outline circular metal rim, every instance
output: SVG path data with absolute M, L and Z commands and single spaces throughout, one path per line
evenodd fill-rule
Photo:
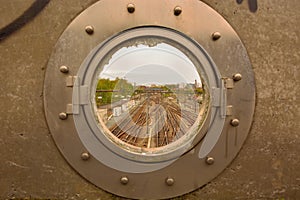
M 77 17 L 64 32 L 58 41 L 48 63 L 44 87 L 44 104 L 46 117 L 49 129 L 56 144 L 63 156 L 73 168 L 89 181 L 101 188 L 121 196 L 139 199 L 158 199 L 174 197 L 190 192 L 209 182 L 225 169 L 235 157 L 241 148 L 247 136 L 251 126 L 255 105 L 255 89 L 254 76 L 246 50 L 238 36 L 228 23 L 215 11 L 200 1 L 193 1 L 183 2 L 179 0 L 169 1 L 164 3 L 160 0 L 144 1 L 137 1 L 101 0 L 90 7 Z M 230 116 L 226 117 L 224 127 L 215 144 L 210 150 L 204 153 L 204 157 L 199 157 L 198 153 L 203 145 L 211 140 L 210 134 L 191 151 L 183 156 L 169 167 L 149 173 L 134 174 L 117 171 L 103 165 L 91 155 L 87 160 L 81 160 L 81 155 L 87 151 L 75 133 L 75 128 L 72 122 L 73 116 L 69 114 L 66 120 L 62 120 L 58 118 L 59 113 L 68 111 L 68 105 L 72 99 L 72 91 L 70 87 L 66 87 L 66 80 L 75 75 L 81 63 L 89 52 L 94 48 L 94 44 L 100 42 L 114 34 L 136 26 L 155 25 L 167 27 L 184 33 L 195 40 L 204 47 L 219 68 L 223 77 L 230 77 L 239 72 L 244 78 L 233 86 L 234 88 L 227 97 L 227 102 L 234 107 Z M 134 3 L 136 10 L 132 14 L 127 12 L 127 3 Z M 68 74 L 62 74 L 58 69 L 63 65 L 68 66 L 70 70 Z M 177 6 L 181 6 L 183 12 L 178 16 L 174 16 L 173 9 Z M 239 127 L 233 127 L 229 124 L 233 118 L 240 119 Z M 217 40 L 212 40 L 211 35 L 216 32 L 221 33 L 222 37 Z M 85 26 L 92 26 L 94 31 L 90 36 L 85 31 Z M 210 165 L 206 164 L 206 155 L 214 159 L 214 163 Z M 171 187 L 165 183 L 168 177 L 176 181 Z M 127 177 L 129 181 L 125 186 L 120 183 L 121 177 Z M 190 173 L 180 174 L 176 173 L 183 167 Z M 238 132 L 237 141 L 235 136 L 234 131 Z M 147 180 L 151 177 L 151 183 Z
M 114 47 L 131 40 L 131 39 L 149 36 L 152 37 L 159 37 L 178 44 L 175 46 L 183 46 L 180 48 L 185 48 L 185 52 L 189 51 L 190 56 L 193 56 L 194 62 L 198 62 L 195 66 L 204 76 L 208 78 L 207 83 L 208 87 L 217 87 L 219 83 L 218 80 L 220 76 L 217 72 L 216 66 L 207 54 L 204 49 L 193 41 L 191 41 L 180 33 L 176 33 L 175 31 L 161 27 L 140 27 L 138 28 L 129 30 L 112 37 L 108 41 L 101 44 L 96 47 L 81 66 L 77 74 L 80 79 L 81 85 L 87 85 L 88 88 L 94 88 L 95 84 L 95 77 L 99 62 L 101 63 L 103 58 L 105 58 Z M 192 148 L 202 139 L 206 132 L 211 120 L 215 123 L 219 123 L 214 118 L 210 119 L 210 103 L 208 103 L 208 112 L 205 116 L 204 120 L 201 124 L 201 128 L 196 129 L 197 134 L 193 134 L 186 138 L 187 141 L 180 145 L 172 144 L 167 148 L 171 151 L 161 150 L 153 154 L 150 154 L 129 152 L 112 143 L 103 133 L 99 135 L 99 128 L 94 118 L 92 102 L 87 105 L 83 106 L 82 111 L 85 115 L 75 115 L 74 117 L 75 125 L 83 126 L 82 125 L 83 120 L 87 123 L 84 129 L 90 128 L 91 134 L 87 134 L 88 130 L 83 132 L 77 131 L 79 136 L 91 154 L 92 154 L 102 162 L 115 169 L 120 170 L 119 166 L 113 166 L 110 164 L 110 159 L 105 160 L 100 154 L 99 156 L 100 149 L 97 150 L 97 144 L 91 145 L 90 143 L 98 139 L 99 145 L 103 145 L 112 151 L 112 154 L 117 154 L 130 160 L 144 163 L 147 162 L 162 162 L 174 160 Z M 213 117 L 216 117 L 216 110 L 214 110 Z M 78 130 L 82 130 L 82 127 L 78 127 Z M 92 94 L 95 89 L 91 89 Z M 77 97 L 73 97 L 75 100 Z

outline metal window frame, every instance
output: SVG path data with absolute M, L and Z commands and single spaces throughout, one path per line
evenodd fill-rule
M 241 148 L 251 127 L 255 104 L 255 87 L 254 76 L 246 49 L 237 34 L 227 22 L 216 12 L 201 1 L 163 1 L 159 0 L 141 1 L 101 0 L 90 7 L 73 20 L 61 36 L 58 41 L 48 63 L 44 86 L 44 104 L 46 117 L 49 129 L 57 146 L 70 165 L 85 178 L 102 189 L 124 197 L 149 199 L 168 198 L 184 194 L 202 186 L 222 172 L 235 157 Z M 85 130 L 78 129 L 73 121 L 81 111 L 77 104 L 89 105 L 89 88 L 79 83 L 78 73 L 83 62 L 98 44 L 100 44 L 118 33 L 134 28 L 148 26 L 164 27 L 182 33 L 201 46 L 217 67 L 221 77 L 217 87 L 211 87 L 210 95 L 212 95 L 211 108 L 217 110 L 217 115 L 210 115 L 225 122 L 214 128 L 210 127 L 204 138 L 185 154 L 174 161 L 158 168 L 151 162 L 141 164 L 140 171 L 116 169 L 100 161 L 90 150 L 77 133 L 84 133 Z M 127 169 L 132 168 L 131 162 L 138 162 L 131 159 L 124 163 L 111 159 L 112 166 L 127 164 Z M 77 102 L 73 98 L 76 91 L 87 95 L 77 94 Z M 109 158 L 107 152 L 101 152 Z

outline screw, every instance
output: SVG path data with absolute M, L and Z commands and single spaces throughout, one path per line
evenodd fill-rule
M 64 73 L 68 73 L 69 72 L 69 68 L 66 66 L 61 66 L 60 69 L 61 72 Z
M 67 113 L 63 112 L 61 113 L 59 113 L 59 117 L 62 121 L 63 120 L 67 119 L 68 116 Z
M 135 5 L 131 3 L 127 5 L 127 9 L 129 13 L 134 13 L 135 11 Z
M 84 160 L 88 160 L 90 157 L 89 153 L 85 152 L 81 154 L 81 159 Z
M 126 185 L 129 181 L 128 177 L 125 176 L 121 178 L 120 181 L 123 185 Z
M 221 38 L 221 33 L 217 32 L 214 32 L 212 35 L 212 39 L 215 41 Z
M 92 35 L 94 33 L 94 29 L 93 26 L 89 26 L 91 25 L 85 27 L 85 29 L 86 33 L 90 35 Z
M 167 178 L 166 181 L 166 183 L 168 186 L 172 186 L 175 182 L 176 181 L 172 178 Z
M 209 166 L 210 165 L 214 164 L 214 158 L 212 157 L 208 157 L 206 158 L 206 162 Z
M 175 16 L 179 16 L 182 12 L 182 8 L 178 6 L 177 5 L 174 9 L 174 14 Z
M 238 73 L 233 75 L 233 80 L 236 81 L 240 81 L 242 79 L 242 75 Z
M 235 127 L 239 126 L 239 120 L 237 119 L 232 119 L 230 123 L 231 125 Z

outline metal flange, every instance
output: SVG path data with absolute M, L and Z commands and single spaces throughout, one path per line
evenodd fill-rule
M 163 0 L 140 1 L 101 0 L 84 11 L 71 22 L 59 39 L 49 61 L 46 74 L 44 89 L 44 103 L 46 116 L 50 131 L 57 146 L 69 164 L 80 174 L 92 183 L 101 188 L 114 194 L 130 198 L 145 199 L 158 199 L 174 197 L 193 191 L 210 181 L 225 169 L 228 164 L 233 160 L 243 145 L 251 126 L 255 104 L 255 88 L 254 77 L 249 59 L 246 50 L 238 36 L 232 28 L 218 13 L 202 2 L 195 0 L 184 2 L 178 0 L 161 2 Z M 156 29 L 166 29 L 177 34 L 190 41 L 198 56 L 200 65 L 205 69 L 215 66 L 215 79 L 220 81 L 215 85 L 208 83 L 210 98 L 210 111 L 211 115 L 207 116 L 207 127 L 203 129 L 205 133 L 198 132 L 202 136 L 181 154 L 170 160 L 151 160 L 147 162 L 141 161 L 143 155 L 139 155 L 139 159 L 128 158 L 127 154 L 120 154 L 121 149 L 114 151 L 117 147 L 112 144 L 107 146 L 107 141 L 103 141 L 96 136 L 94 140 L 83 140 L 82 134 L 86 133 L 85 126 L 78 126 L 75 119 L 80 116 L 84 116 L 95 122 L 82 122 L 90 125 L 97 122 L 93 116 L 87 116 L 86 108 L 92 108 L 90 86 L 85 87 L 84 83 L 85 78 L 79 72 L 91 67 L 93 59 L 103 60 L 103 55 L 97 54 L 97 50 L 102 50 L 113 43 L 115 36 L 137 29 L 150 27 Z M 228 91 L 223 82 L 226 78 L 234 80 L 234 87 Z M 231 106 L 230 116 L 226 115 L 227 104 Z M 238 126 L 234 126 L 232 115 L 238 119 Z M 67 113 L 67 120 L 60 120 L 65 117 L 60 113 Z M 95 150 L 100 147 L 103 151 L 99 152 Z M 75 96 L 80 98 L 75 100 L 73 95 L 78 92 Z M 68 66 L 67 70 L 60 66 Z M 96 134 L 103 135 L 100 130 Z M 183 46 L 187 43 L 183 42 Z

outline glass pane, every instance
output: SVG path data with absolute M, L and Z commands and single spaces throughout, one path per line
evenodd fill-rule
M 136 42 L 132 45 L 122 46 L 115 51 L 110 58 L 108 63 L 103 66 L 98 78 L 95 99 L 97 107 L 97 115 L 102 125 L 107 126 L 109 136 L 116 141 L 121 140 L 127 145 L 147 149 L 163 147 L 176 141 L 188 133 L 192 126 L 198 126 L 205 112 L 202 105 L 205 104 L 206 98 L 204 85 L 195 66 L 189 58 L 181 51 L 177 48 L 165 42 L 162 42 L 153 38 L 151 46 L 143 43 Z

